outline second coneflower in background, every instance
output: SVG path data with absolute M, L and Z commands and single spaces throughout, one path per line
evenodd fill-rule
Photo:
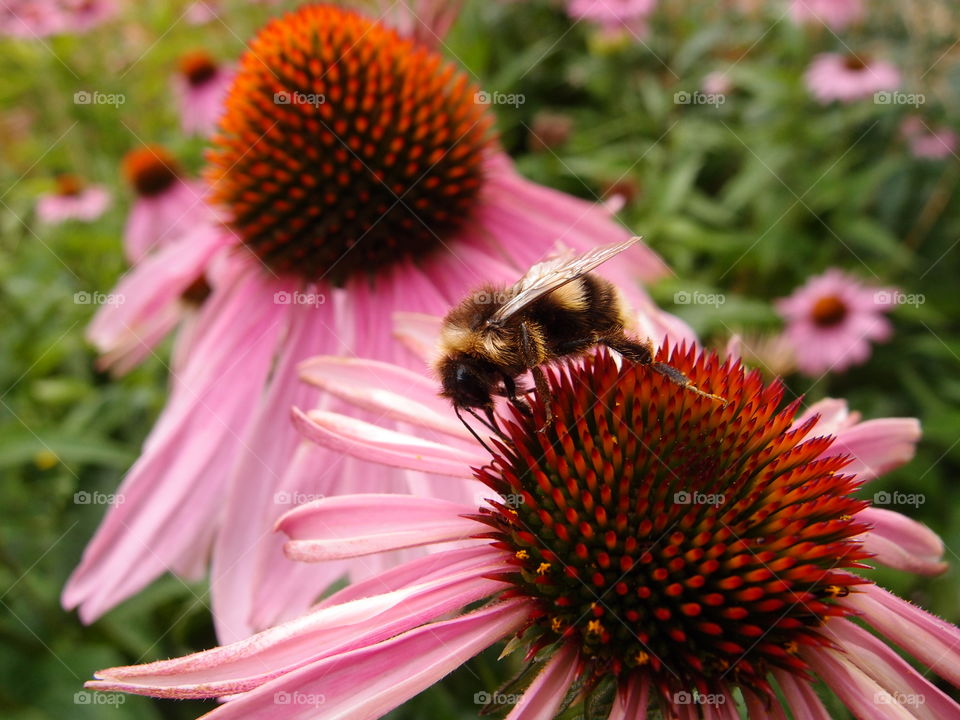
M 323 474 L 358 475 L 350 460 L 297 449 L 298 437 L 288 421 L 291 405 L 314 406 L 318 392 L 299 383 L 294 369 L 301 360 L 319 354 L 347 354 L 411 363 L 392 338 L 392 312 L 402 310 L 442 314 L 469 289 L 483 281 L 510 281 L 560 243 L 576 251 L 630 237 L 603 208 L 529 182 L 518 175 L 493 136 L 491 112 L 464 73 L 413 37 L 419 21 L 410 16 L 406 35 L 361 14 L 333 6 L 309 5 L 269 23 L 259 32 L 240 61 L 209 156 L 210 193 L 224 220 L 206 222 L 139 263 L 123 281 L 128 307 L 142 289 L 161 297 L 180 297 L 201 276 L 210 288 L 172 382 L 173 392 L 140 457 L 119 489 L 126 502 L 112 507 L 64 591 L 63 602 L 88 622 L 169 569 L 192 577 L 204 571 L 212 554 L 212 599 L 220 638 L 235 639 L 308 605 L 323 586 L 297 584 L 282 598 L 264 602 L 289 564 L 269 530 L 292 498 L 307 496 Z M 639 310 L 650 303 L 635 281 L 660 275 L 665 266 L 649 249 L 637 245 L 607 272 Z M 454 497 L 465 490 L 446 482 L 433 490 Z M 447 12 L 420 14 L 449 21 Z
M 223 111 L 223 103 L 232 81 L 232 72 L 224 67 L 205 51 L 197 50 L 186 54 L 179 59 L 178 73 L 174 76 L 174 87 L 178 102 L 182 128 L 185 133 L 206 136 L 213 132 Z

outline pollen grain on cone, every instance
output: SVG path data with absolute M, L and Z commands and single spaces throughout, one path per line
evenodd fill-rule
M 251 250 L 274 272 L 297 274 L 309 280 L 323 277 L 338 284 L 353 274 L 374 272 L 405 257 L 417 257 L 440 246 L 468 220 L 481 186 L 483 155 L 490 141 L 491 120 L 484 105 L 475 102 L 476 88 L 439 54 L 355 12 L 331 6 L 306 6 L 268 24 L 255 38 L 241 61 L 209 159 L 214 202 L 228 210 L 233 228 Z
M 592 684 L 642 671 L 666 696 L 694 687 L 707 694 L 733 683 L 771 692 L 765 676 L 776 667 L 802 675 L 808 668 L 797 652 L 803 646 L 829 644 L 819 628 L 829 617 L 848 614 L 835 600 L 865 581 L 849 572 L 868 557 L 857 538 L 867 527 L 854 517 L 867 504 L 852 497 L 858 481 L 842 472 L 847 458 L 826 454 L 831 437 L 805 438 L 812 424 L 792 429 L 797 402 L 782 408 L 782 385 L 765 386 L 757 372 L 747 373 L 738 365 L 682 348 L 671 354 L 662 348 L 658 358 L 686 374 L 700 389 L 729 399 L 725 407 L 682 389 L 644 366 L 616 362 L 605 350 L 578 365 L 569 365 L 551 375 L 553 426 L 538 434 L 545 417 L 541 399 L 534 398 L 531 418 L 517 412 L 505 425 L 506 441 L 491 464 L 478 472 L 478 477 L 501 495 L 523 497 L 510 507 L 496 503 L 476 517 L 491 527 L 496 544 L 510 553 L 512 593 L 533 599 L 537 608 L 526 632 L 534 650 L 562 641 L 578 643 Z

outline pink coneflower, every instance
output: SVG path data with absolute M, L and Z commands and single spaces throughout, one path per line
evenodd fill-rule
M 834 53 L 822 53 L 814 58 L 805 76 L 807 86 L 813 96 L 823 105 L 836 100 L 843 102 L 849 102 L 873 96 L 877 92 L 896 90 L 900 83 L 900 73 L 892 64 L 851 54 L 846 56 Z
M 827 372 L 840 372 L 852 366 L 862 364 L 869 358 L 871 341 L 880 342 L 888 340 L 892 334 L 892 325 L 883 314 L 891 310 L 900 291 L 888 288 L 869 287 L 838 269 L 832 268 L 821 275 L 812 277 L 789 297 L 777 301 L 776 307 L 787 323 L 786 336 L 794 348 L 798 368 L 804 373 L 812 376 Z
M 861 21 L 865 14 L 865 8 L 862 0 L 791 0 L 790 15 L 793 21 L 798 24 L 807 24 L 824 25 L 836 31 L 840 31 Z
M 87 185 L 76 175 L 65 173 L 56 177 L 56 188 L 55 192 L 38 196 L 36 210 L 38 219 L 45 224 L 58 224 L 68 220 L 92 221 L 100 217 L 110 205 L 111 199 L 107 189 L 99 185 Z
M 710 95 L 725 95 L 731 92 L 733 86 L 729 77 L 725 72 L 719 71 L 713 71 L 704 76 L 701 86 L 704 93 Z
M 901 132 L 907 140 L 911 153 L 915 157 L 925 159 L 942 159 L 956 154 L 960 138 L 956 132 L 947 127 L 930 128 L 919 116 L 912 115 L 904 119 L 901 128 Z
M 128 260 L 132 263 L 139 262 L 149 253 L 181 237 L 212 214 L 204 199 L 207 190 L 204 183 L 186 178 L 179 162 L 166 148 L 158 145 L 148 145 L 129 152 L 123 159 L 122 168 L 125 178 L 136 195 L 127 220 L 124 232 L 124 247 Z
M 201 50 L 188 53 L 180 58 L 178 73 L 174 79 L 181 120 L 181 125 L 185 133 L 206 136 L 213 132 L 223 111 L 223 103 L 232 81 L 232 72 L 219 65 L 213 57 Z
M 0 34 L 31 38 L 43 37 L 56 34 L 78 34 L 88 31 L 114 16 L 117 10 L 116 3 L 112 0 L 5 0 L 0 6 Z
M 616 32 L 627 31 L 642 36 L 646 34 L 648 21 L 656 6 L 656 0 L 567 0 L 567 14 L 575 20 L 584 20 L 594 23 L 607 32 Z
M 306 6 L 266 25 L 242 57 L 209 158 L 211 193 L 226 222 L 206 223 L 159 251 L 166 264 L 149 257 L 124 278 L 124 292 L 177 298 L 202 275 L 211 291 L 199 312 L 167 406 L 121 489 L 126 502 L 111 508 L 64 592 L 63 603 L 89 622 L 170 568 L 196 576 L 212 556 L 214 613 L 222 639 L 242 637 L 251 631 L 262 572 L 281 572 L 285 562 L 269 530 L 287 506 L 273 499 L 278 491 L 328 473 L 348 472 L 336 460 L 310 453 L 294 455 L 299 439 L 288 420 L 291 405 L 314 405 L 318 392 L 299 383 L 294 369 L 303 359 L 320 354 L 354 355 L 413 363 L 392 339 L 392 312 L 402 310 L 442 315 L 471 288 L 485 281 L 512 281 L 559 242 L 577 251 L 630 236 L 604 209 L 520 178 L 491 136 L 492 116 L 465 75 L 432 49 L 358 13 L 333 6 Z M 608 277 L 626 290 L 636 307 L 649 302 L 635 287 L 635 279 L 661 275 L 665 266 L 650 250 L 640 246 L 609 267 Z M 369 468 L 355 468 L 350 481 L 383 491 Z M 123 308 L 165 306 L 129 297 Z
M 929 718 L 957 717 L 960 707 L 925 676 L 928 667 L 954 685 L 960 684 L 960 630 L 885 591 L 856 572 L 868 558 L 900 568 L 902 554 L 918 549 L 922 568 L 939 572 L 942 544 L 929 530 L 901 516 L 887 521 L 851 494 L 876 471 L 909 459 L 918 433 L 914 420 L 890 419 L 856 424 L 835 406 L 794 419 L 798 402 L 781 408 L 783 389 L 714 356 L 662 349 L 658 359 L 672 363 L 704 390 L 727 398 L 725 407 L 683 390 L 645 368 L 618 362 L 604 351 L 551 374 L 553 424 L 543 433 L 544 398 L 532 398 L 533 418 L 515 412 L 501 421 L 503 436 L 492 459 L 481 451 L 370 427 L 366 435 L 347 418 L 324 412 L 297 415 L 302 428 L 316 440 L 380 462 L 481 479 L 489 489 L 480 508 L 408 496 L 342 496 L 297 507 L 280 520 L 289 557 L 305 561 L 330 561 L 420 545 L 456 544 L 337 593 L 300 618 L 238 643 L 174 660 L 101 671 L 87 687 L 175 698 L 231 696 L 206 718 L 291 718 L 371 720 L 385 714 L 498 641 L 509 641 L 508 652 L 524 651 L 528 681 L 487 696 L 510 703 L 510 719 L 551 718 L 569 703 L 609 708 L 601 717 L 628 720 L 650 717 L 739 718 L 738 694 L 751 720 L 782 717 L 829 718 L 811 682 L 818 677 L 860 718 L 905 718 L 915 706 Z M 926 668 L 920 673 L 861 622 L 913 655 Z M 366 403 L 377 403 L 377 392 L 368 385 L 349 388 Z M 900 548 L 894 552 L 870 539 L 875 533 Z M 422 431 L 435 432 L 437 420 L 429 417 Z

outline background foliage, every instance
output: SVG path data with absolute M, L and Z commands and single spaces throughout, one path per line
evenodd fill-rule
M 586 198 L 600 199 L 614 186 L 630 195 L 620 218 L 667 259 L 677 276 L 650 289 L 663 306 L 690 321 L 707 342 L 721 347 L 733 331 L 773 332 L 781 323 L 769 303 L 829 266 L 843 267 L 866 281 L 924 295 L 925 303 L 895 310 L 896 336 L 864 365 L 842 375 L 788 379 L 790 391 L 813 401 L 827 395 L 845 398 L 866 416 L 917 416 L 925 429 L 916 459 L 870 487 L 922 494 L 926 501 L 910 513 L 942 534 L 953 569 L 939 578 L 922 579 L 891 571 L 874 573 L 889 587 L 954 621 L 959 620 L 960 491 L 955 483 L 960 437 L 960 294 L 960 205 L 954 202 L 960 170 L 957 157 L 936 161 L 913 159 L 900 136 L 900 122 L 915 108 L 864 102 L 823 107 L 810 98 L 802 75 L 815 53 L 850 48 L 887 57 L 904 71 L 904 90 L 926 96 L 920 111 L 931 124 L 958 125 L 960 72 L 957 19 L 948 2 L 875 0 L 866 25 L 840 36 L 790 24 L 779 3 L 739 3 L 757 8 L 742 14 L 729 3 L 664 2 L 643 42 L 612 42 L 550 2 L 470 3 L 445 47 L 488 91 L 522 94 L 523 104 L 496 106 L 502 141 L 527 177 Z M 201 46 L 230 61 L 260 24 L 279 8 L 235 0 L 221 19 L 197 27 L 183 20 L 184 3 L 130 3 L 120 18 L 86 36 L 0 41 L 0 470 L 3 514 L 0 526 L 0 714 L 12 720 L 52 718 L 194 718 L 208 705 L 126 698 L 120 706 L 86 706 L 74 695 L 97 668 L 182 654 L 214 643 L 204 588 L 167 577 L 88 628 L 59 608 L 58 593 L 104 509 L 74 501 L 78 491 L 111 493 L 134 458 L 165 397 L 165 368 L 156 358 L 118 382 L 96 372 L 82 333 L 95 308 L 73 302 L 76 291 L 107 292 L 124 268 L 119 243 L 129 196 L 117 173 L 121 155 L 142 142 L 166 143 L 193 171 L 201 166 L 203 142 L 181 136 L 169 82 L 179 54 Z M 35 221 L 34 202 L 64 169 L 105 184 L 114 192 L 114 207 L 95 223 L 44 227 Z M 495 687 L 510 674 L 491 651 L 395 713 L 396 717 L 475 717 L 474 692 Z M 677 104 L 674 93 L 699 91 L 704 74 L 726 70 L 734 86 L 722 105 Z M 75 91 L 95 90 L 127 97 L 118 107 L 73 104 Z M 675 305 L 676 292 L 722 294 L 720 305 Z M 559 117 L 569 136 L 541 147 Z

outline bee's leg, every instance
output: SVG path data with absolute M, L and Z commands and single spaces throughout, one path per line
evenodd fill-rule
M 512 405 L 525 415 L 529 417 L 532 416 L 532 411 L 527 402 L 523 399 L 518 397 L 516 384 L 514 379 L 511 375 L 503 374 L 503 380 L 506 396 Z
M 552 423 L 553 417 L 550 405 L 552 400 L 552 394 L 543 372 L 539 367 L 541 360 L 541 354 L 531 333 L 526 323 L 520 322 L 520 341 L 521 354 L 524 364 L 530 368 L 534 381 L 537 393 L 543 404 L 545 412 L 545 423 L 537 432 L 544 432 Z
M 664 376 L 675 384 L 694 393 L 726 404 L 726 399 L 716 395 L 705 392 L 696 387 L 685 374 L 668 364 L 661 362 L 654 362 L 654 349 L 652 341 L 648 338 L 644 344 L 633 341 L 626 337 L 604 338 L 603 343 L 620 354 L 625 358 L 637 364 L 650 366 L 653 371 Z

